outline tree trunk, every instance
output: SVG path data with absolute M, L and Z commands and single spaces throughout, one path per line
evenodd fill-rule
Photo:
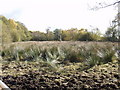
M 120 3 L 118 3 L 118 37 L 119 35 L 118 40 L 119 38 L 118 42 L 120 42 Z

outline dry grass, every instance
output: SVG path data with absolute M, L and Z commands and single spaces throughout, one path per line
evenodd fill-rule
M 2 60 L 2 74 L 5 78 L 4 78 L 5 83 L 8 83 L 9 86 L 13 88 L 21 88 L 21 86 L 24 87 L 25 85 L 19 85 L 20 87 L 17 87 L 15 86 L 17 84 L 13 85 L 10 82 L 16 82 L 16 83 L 20 81 L 21 84 L 24 81 L 24 84 L 27 83 L 26 80 L 29 80 L 29 77 L 31 77 L 31 79 L 30 82 L 34 81 L 35 80 L 37 83 L 35 85 L 31 84 L 31 82 L 29 88 L 31 85 L 33 85 L 34 88 L 39 83 L 40 76 L 43 76 L 47 84 L 46 85 L 49 83 L 46 80 L 50 80 L 52 77 L 58 78 L 58 76 L 63 78 L 66 76 L 65 80 L 70 81 L 70 84 L 72 81 L 69 80 L 73 80 L 75 75 L 75 78 L 78 77 L 76 80 L 78 80 L 78 81 L 75 82 L 81 81 L 79 80 L 81 75 L 81 71 L 86 73 L 87 72 L 86 76 L 84 76 L 84 73 L 83 73 L 83 76 L 81 78 L 83 77 L 83 79 L 84 79 L 84 77 L 87 77 L 87 78 L 85 78 L 86 80 L 89 79 L 91 81 L 93 80 L 93 84 L 97 82 L 93 80 L 94 78 L 91 78 L 92 76 L 95 76 L 97 77 L 103 73 L 103 76 L 105 73 L 100 71 L 103 70 L 105 68 L 111 72 L 110 70 L 113 70 L 115 66 L 115 69 L 118 69 L 116 68 L 116 64 L 115 65 L 112 65 L 113 67 L 110 67 L 110 70 L 109 70 L 109 68 L 106 68 L 107 66 L 111 66 L 109 64 L 112 64 L 107 62 L 112 62 L 112 60 L 117 60 L 119 58 L 115 55 L 117 50 L 120 50 L 120 48 L 118 47 L 118 43 L 111 43 L 111 42 L 79 42 L 79 41 L 74 42 L 74 41 L 61 41 L 60 43 L 59 41 L 44 41 L 44 42 L 34 42 L 33 40 L 32 42 L 16 42 L 16 43 L 6 44 L 6 45 L 3 45 L 3 48 L 1 49 Z M 50 84 L 50 87 L 52 87 L 51 80 L 49 84 Z M 20 78 L 20 80 L 16 80 L 15 78 Z M 87 84 L 83 82 L 85 86 L 90 84 Z M 97 66 L 98 64 L 103 64 L 103 65 Z M 62 86 L 61 78 L 60 78 L 60 82 Z M 10 82 L 8 82 L 9 79 L 8 78 L 12 78 L 10 79 Z M 68 85 L 71 85 L 68 83 L 67 87 L 70 87 Z M 40 86 L 42 86 L 42 84 L 39 84 Z M 33 77 L 36 78 L 33 80 Z M 104 63 L 108 63 L 108 64 L 104 64 Z M 55 79 L 52 80 L 54 82 Z M 103 85 L 101 83 L 99 85 Z M 103 66 L 107 65 L 106 67 Z M 49 78 L 49 76 L 52 76 Z M 68 77 L 71 76 L 71 78 Z M 102 66 L 103 68 L 100 67 Z M 48 78 L 46 79 L 47 76 Z M 66 81 L 64 81 L 66 83 Z M 91 85 L 90 87 L 92 87 Z M 114 70 L 117 71 L 117 70 Z M 97 72 L 94 72 L 97 71 Z M 56 84 L 56 81 L 55 81 Z M 88 81 L 85 81 L 88 82 Z
M 60 63 L 64 63 L 68 61 L 71 62 L 81 62 L 85 63 L 91 67 L 95 65 L 96 64 L 101 64 L 106 63 L 112 61 L 112 59 L 116 59 L 119 58 L 115 56 L 116 52 L 119 48 L 118 47 L 118 43 L 104 42 L 90 42 L 68 41 L 47 41 L 39 42 L 33 41 L 30 41 L 26 42 L 18 42 L 5 45 L 3 45 L 2 52 L 2 56 L 4 60 L 8 60 L 12 61 L 15 60 L 20 61 L 18 60 L 27 61 L 41 61 L 41 60 L 46 62 L 51 65 L 51 66 L 56 67 L 56 64 Z

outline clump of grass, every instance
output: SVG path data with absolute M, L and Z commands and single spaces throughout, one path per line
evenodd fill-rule
M 57 44 L 51 46 L 45 43 L 41 45 L 36 45 L 38 44 L 32 45 L 27 46 L 29 47 L 20 46 L 19 44 L 19 47 L 14 45 L 9 46 L 9 47 L 2 50 L 2 54 L 3 60 L 9 60 L 26 61 L 41 61 L 45 62 L 51 66 L 55 68 L 59 67 L 61 63 L 62 64 L 65 64 L 66 61 L 73 63 L 81 62 L 82 63 L 88 66 L 88 68 L 95 66 L 93 65 L 98 65 L 113 61 L 112 60 L 114 56 L 115 58 L 116 49 L 114 49 L 112 45 L 108 45 L 106 44 L 102 46 L 97 44 L 79 45 L 77 41 L 73 46 L 73 44 L 69 44 L 69 42 L 68 41 L 68 45 L 60 44 L 61 45 Z
M 66 54 L 58 47 L 54 47 L 50 48 L 46 50 L 46 49 L 42 51 L 45 52 L 41 54 L 41 56 L 45 56 L 41 58 L 46 62 L 48 62 L 46 63 L 53 67 L 57 69 L 59 66 L 59 62 L 60 64 L 63 60 L 64 62 L 65 56 Z
M 113 57 L 114 57 L 118 58 L 115 56 L 115 51 L 116 53 L 115 49 L 112 48 L 114 47 L 106 47 L 102 48 L 97 46 L 96 48 L 95 46 L 90 49 L 92 50 L 87 50 L 92 52 L 89 52 L 88 58 L 86 58 L 87 62 L 86 62 L 90 68 L 91 67 L 92 67 L 96 65 L 104 64 L 110 62 L 112 62 Z

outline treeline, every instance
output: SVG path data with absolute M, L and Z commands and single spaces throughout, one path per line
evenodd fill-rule
M 19 41 L 27 41 L 31 39 L 31 34 L 25 26 L 24 24 L 17 21 L 15 21 L 11 19 L 7 19 L 6 17 L 2 16 L 0 16 L 0 30 L 1 28 L 0 33 L 0 37 L 1 35 L 0 39 L 2 43 L 16 42 Z
M 76 28 L 72 28 L 67 30 L 55 29 L 54 31 L 50 31 L 48 28 L 46 31 L 46 33 L 40 32 L 39 31 L 31 32 L 32 37 L 31 40 L 34 41 L 110 41 L 114 42 L 119 41 L 120 37 L 116 28 L 114 26 L 114 29 L 111 25 L 111 28 L 110 26 L 104 35 L 102 35 L 99 30 L 100 29 L 96 29 L 98 28 L 91 30 L 93 31 L 89 31 L 86 29 L 80 29 L 80 30 Z
M 72 28 L 67 30 L 55 29 L 54 31 L 46 30 L 46 33 L 41 32 L 37 31 L 35 32 L 31 32 L 32 38 L 31 40 L 34 41 L 98 41 L 103 40 L 104 36 L 103 38 L 98 30 L 94 30 L 94 32 L 89 32 L 85 29 L 81 29 L 79 30 L 76 28 Z
M 112 26 L 108 28 L 108 29 L 104 35 L 101 34 L 99 29 L 96 29 L 98 28 L 91 30 L 93 31 L 89 31 L 86 29 L 82 29 L 72 28 L 67 30 L 57 29 L 53 30 L 55 31 L 50 31 L 50 29 L 47 29 L 46 32 L 34 31 L 28 31 L 28 30 L 23 23 L 21 23 L 17 21 L 11 20 L 13 19 L 8 19 L 3 16 L 0 16 L 0 24 L 2 28 L 1 32 L 0 33 L 2 43 L 10 42 L 27 41 L 119 41 L 120 37 L 119 35 L 119 31 L 115 28 L 117 27 Z

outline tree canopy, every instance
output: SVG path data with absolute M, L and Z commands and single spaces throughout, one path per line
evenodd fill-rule
M 74 28 L 69 29 L 65 30 L 60 29 L 56 29 L 52 31 L 49 30 L 51 29 L 47 29 L 47 30 L 46 34 L 45 32 L 35 31 L 28 31 L 28 30 L 23 23 L 16 21 L 15 21 L 11 19 L 7 19 L 6 17 L 2 16 L 0 16 L 0 20 L 1 28 L 2 29 L 0 34 L 0 38 L 2 38 L 2 43 L 16 42 L 21 41 L 31 41 L 29 40 L 34 41 L 118 41 L 119 37 L 118 30 L 117 31 L 116 26 L 110 26 L 107 30 L 105 34 L 106 35 L 101 35 L 100 30 L 97 28 L 95 28 L 91 31 L 88 30 L 83 28 L 80 29 Z
M 23 23 L 18 22 L 11 19 L 7 19 L 6 17 L 2 16 L 0 16 L 1 28 L 2 43 L 15 42 L 19 41 L 23 41 L 30 40 L 31 36 L 28 30 Z

